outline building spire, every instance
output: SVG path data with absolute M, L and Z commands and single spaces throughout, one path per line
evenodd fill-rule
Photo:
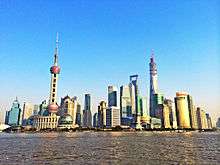
M 151 49 L 151 57 L 150 58 L 151 62 L 154 62 L 154 51 L 155 50 Z
M 57 67 L 58 63 L 58 44 L 59 42 L 58 37 L 58 33 L 57 31 L 56 38 L 56 45 L 54 59 L 54 65 L 56 65 Z
M 154 58 L 154 51 L 155 50 L 151 49 L 151 58 L 155 59 Z

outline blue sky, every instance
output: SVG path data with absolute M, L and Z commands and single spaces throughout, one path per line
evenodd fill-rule
M 58 91 L 59 98 L 67 94 L 71 96 L 78 96 L 83 104 L 83 94 L 91 93 L 93 101 L 93 111 L 96 111 L 97 103 L 107 97 L 107 85 L 113 85 L 120 86 L 128 83 L 130 74 L 140 74 L 140 89 L 143 96 L 148 95 L 149 81 L 149 70 L 148 66 L 151 49 L 154 49 L 156 61 L 158 66 L 159 86 L 160 91 L 168 98 L 173 98 L 176 91 L 185 91 L 190 93 L 194 98 L 196 105 L 201 106 L 215 118 L 220 115 L 220 78 L 219 74 L 220 66 L 220 18 L 220 2 L 216 0 L 186 1 L 182 0 L 176 1 L 163 0 L 159 1 L 133 0 L 113 0 L 93 1 L 89 0 L 75 1 L 59 1 L 45 0 L 39 1 L 15 0 L 0 1 L 0 84 L 0 117 L 0 121 L 4 115 L 4 111 L 10 107 L 13 100 L 17 95 L 22 105 L 24 101 L 38 104 L 49 96 L 49 90 L 50 76 L 49 69 L 52 64 L 55 45 L 56 32 L 60 33 L 59 62 L 61 69 Z

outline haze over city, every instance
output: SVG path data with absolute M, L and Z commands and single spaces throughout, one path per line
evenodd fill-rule
M 214 120 L 220 116 L 220 104 L 218 100 L 220 96 L 220 78 L 218 73 L 220 68 L 219 47 L 220 40 L 219 21 L 219 1 L 192 1 L 181 1 L 181 3 L 170 1 L 116 1 L 104 1 L 100 2 L 88 1 L 61 2 L 51 3 L 54 1 L 0 1 L 0 72 L 1 76 L 0 97 L 0 121 L 4 120 L 5 110 L 9 110 L 13 101 L 17 95 L 20 103 L 27 102 L 38 104 L 49 97 L 49 87 L 50 79 L 49 68 L 53 62 L 56 32 L 60 34 L 59 62 L 61 69 L 58 91 L 58 103 L 60 98 L 68 94 L 72 96 L 78 96 L 83 105 L 84 93 L 90 93 L 92 98 L 92 112 L 96 111 L 99 101 L 107 98 L 107 85 L 114 85 L 118 87 L 129 82 L 129 76 L 137 73 L 140 77 L 140 94 L 149 97 L 149 59 L 153 48 L 158 69 L 158 81 L 159 89 L 165 97 L 173 99 L 176 91 L 185 91 L 194 97 L 195 104 L 200 106 L 210 113 Z

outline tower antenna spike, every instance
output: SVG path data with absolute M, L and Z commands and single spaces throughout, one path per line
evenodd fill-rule
M 54 61 L 54 65 L 57 65 L 58 63 L 58 46 L 59 42 L 58 37 L 58 31 L 56 34 L 56 44 L 55 53 L 54 58 L 55 56 Z
M 154 58 L 154 51 L 155 50 L 151 49 L 151 58 Z
M 57 31 L 56 36 L 56 48 L 58 52 L 58 49 L 59 39 L 58 36 L 59 38 L 58 34 L 59 35 Z

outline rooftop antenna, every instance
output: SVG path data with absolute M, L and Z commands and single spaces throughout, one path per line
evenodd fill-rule
M 151 58 L 154 58 L 154 51 L 155 50 L 151 49 Z
M 56 34 L 56 44 L 55 53 L 54 57 L 55 55 L 54 64 L 57 65 L 58 63 L 58 46 L 59 42 L 58 37 L 58 31 Z

